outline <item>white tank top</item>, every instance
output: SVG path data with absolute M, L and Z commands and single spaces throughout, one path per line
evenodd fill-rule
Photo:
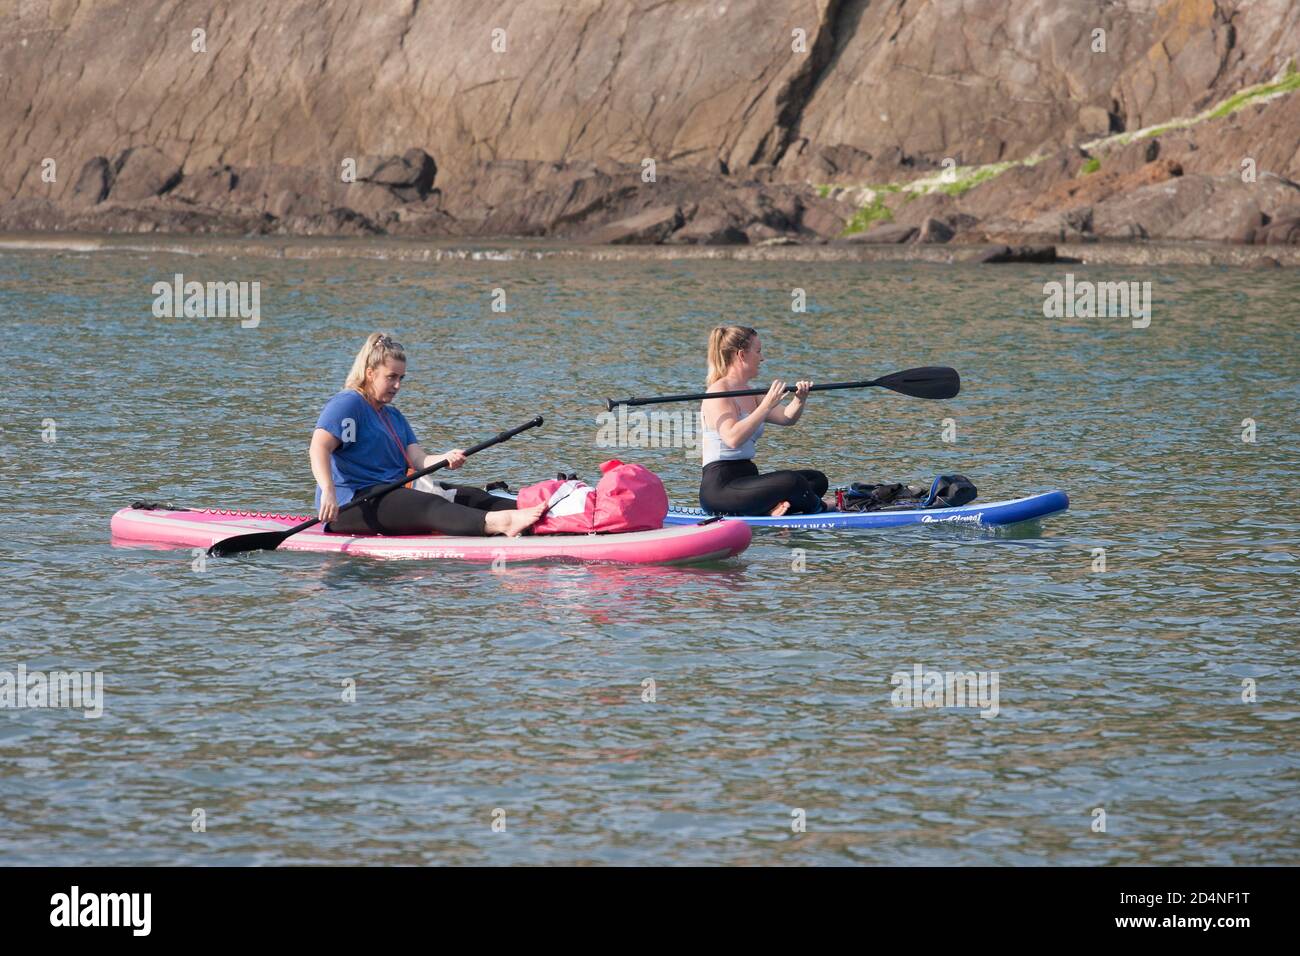
M 716 430 L 704 425 L 702 429 L 702 445 L 703 465 L 706 466 L 716 461 L 751 460 L 755 457 L 757 440 L 762 436 L 766 423 L 764 420 L 742 445 L 734 448 L 726 444 Z

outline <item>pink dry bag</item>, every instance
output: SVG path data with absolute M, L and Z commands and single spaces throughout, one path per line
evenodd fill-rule
M 538 534 L 634 532 L 661 528 L 668 509 L 667 495 L 662 482 L 655 474 L 642 466 L 610 459 L 601 465 L 602 477 L 594 489 L 579 480 L 551 480 L 522 488 L 518 495 L 518 508 L 525 508 L 545 501 L 549 509 L 531 531 Z

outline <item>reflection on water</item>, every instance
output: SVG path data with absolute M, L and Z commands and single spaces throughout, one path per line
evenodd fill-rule
M 1300 523 L 1279 498 L 1281 477 L 1294 473 L 1298 279 L 1293 273 L 1161 268 L 1155 275 L 1071 266 L 1097 280 L 1151 278 L 1156 312 L 1147 331 L 1117 320 L 1043 320 L 1041 285 L 1062 270 L 852 264 L 274 261 L 157 255 L 0 256 L 0 305 L 11 329 L 0 345 L 9 393 L 0 432 L 4 579 L 15 601 L 0 632 L 0 667 L 102 669 L 105 717 L 54 709 L 1 711 L 0 861 L 12 863 L 880 863 L 1115 864 L 1295 862 L 1297 661 L 1293 588 Z M 466 445 L 541 413 L 548 424 L 471 460 L 457 480 L 520 484 L 566 470 L 591 478 L 610 451 L 595 444 L 603 396 L 686 391 L 702 386 L 704 335 L 719 321 L 757 324 L 772 375 L 846 381 L 927 363 L 957 366 L 964 390 L 952 403 L 917 402 L 875 390 L 815 395 L 800 427 L 765 434 L 761 464 L 820 466 L 835 483 L 968 474 L 986 501 L 1058 487 L 1071 493 L 1070 513 L 997 533 L 956 526 L 853 533 L 760 531 L 741 559 L 697 568 L 437 564 L 279 551 L 193 567 L 190 552 L 109 547 L 108 516 L 137 497 L 298 512 L 311 509 L 306 443 L 320 405 L 338 389 L 361 337 L 375 327 L 394 331 L 412 356 L 400 404 L 430 450 Z M 262 282 L 262 324 L 152 318 L 150 285 L 172 273 Z M 914 667 L 999 672 L 1000 713 L 890 707 L 891 676 Z M 679 450 L 620 450 L 662 474 L 675 500 L 691 501 L 699 468 Z M 808 313 L 790 313 L 790 289 L 806 289 Z M 509 840 L 490 830 L 495 807 L 506 810 Z M 807 810 L 807 833 L 790 832 L 791 808 Z M 491 289 L 507 289 L 509 311 L 491 312 Z M 193 808 L 207 810 L 207 833 L 190 830 Z M 1107 834 L 1091 832 L 1094 808 L 1107 810 Z M 1258 442 L 1240 441 L 1244 418 L 1257 421 Z

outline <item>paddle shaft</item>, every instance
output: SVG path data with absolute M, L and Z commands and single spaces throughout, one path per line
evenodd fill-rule
M 948 398 L 958 393 L 959 377 L 955 370 L 945 367 L 927 367 L 907 370 L 871 380 L 818 384 L 810 386 L 810 391 L 883 387 L 916 397 L 931 398 Z M 684 394 L 621 400 L 606 399 L 607 410 L 612 411 L 619 405 L 633 406 L 723 398 L 766 395 L 770 388 L 750 389 Z M 797 385 L 787 385 L 783 392 L 790 393 L 797 391 Z
M 614 408 L 619 405 L 636 406 L 660 403 L 666 403 L 747 396 L 766 395 L 770 388 L 759 388 L 706 393 L 693 393 L 647 398 L 636 398 L 619 401 L 608 400 Z M 810 387 L 809 391 L 817 391 L 868 387 L 876 383 L 870 381 L 817 384 Z M 783 392 L 791 393 L 797 390 L 796 385 L 787 385 Z
M 214 544 L 207 553 L 217 555 L 236 553 L 241 550 L 235 543 L 242 538 L 271 540 L 276 539 L 270 546 L 274 547 L 291 535 L 319 524 L 321 519 L 317 517 L 281 532 L 273 532 L 268 535 L 261 532 L 228 538 Z M 381 497 L 398 488 L 408 484 L 417 479 L 447 466 L 448 460 L 442 459 L 429 466 L 373 490 L 363 496 L 356 497 L 338 509 L 340 513 Z M 543 425 L 543 417 L 537 416 L 529 422 L 500 433 L 494 437 L 464 450 L 464 456 L 469 457 L 485 449 L 508 440 L 522 432 Z M 260 550 L 265 548 L 265 544 L 255 544 L 248 550 Z

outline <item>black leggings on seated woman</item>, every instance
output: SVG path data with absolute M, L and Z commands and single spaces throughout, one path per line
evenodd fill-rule
M 782 501 L 789 501 L 791 514 L 812 514 L 822 510 L 822 497 L 828 490 L 828 479 L 822 472 L 810 469 L 783 470 L 761 474 L 752 460 L 720 460 L 704 466 L 700 490 L 702 508 L 713 513 L 739 515 L 767 515 Z
M 485 528 L 486 512 L 516 509 L 515 502 L 472 487 L 442 484 L 443 488 L 455 491 L 455 503 L 436 495 L 404 487 L 398 488 L 378 499 L 340 513 L 337 519 L 329 523 L 329 531 L 336 533 L 402 535 L 440 533 L 462 536 L 482 536 L 487 534 Z M 360 497 L 372 489 L 366 487 L 355 494 Z

